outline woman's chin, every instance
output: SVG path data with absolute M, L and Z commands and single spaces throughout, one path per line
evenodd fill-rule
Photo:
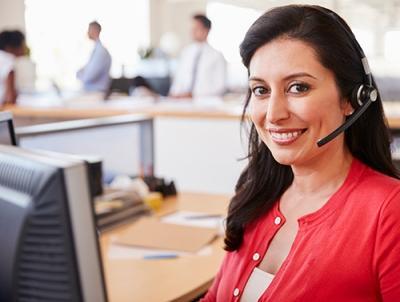
M 274 158 L 279 164 L 284 165 L 293 165 L 295 163 L 295 159 L 294 158 L 290 156 L 286 156 L 279 154 L 278 155 L 272 154 Z

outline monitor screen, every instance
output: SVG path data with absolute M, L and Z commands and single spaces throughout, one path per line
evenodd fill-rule
M 95 227 L 93 207 L 90 198 L 86 167 L 83 162 L 54 154 L 50 156 L 36 151 L 30 151 L 11 146 L 0 145 L 0 238 L 1 246 L 0 269 L 0 301 L 67 301 L 72 302 L 95 301 L 105 302 L 107 298 L 98 240 Z
M 0 112 L 0 144 L 5 145 L 17 145 L 16 140 L 13 124 L 11 112 Z

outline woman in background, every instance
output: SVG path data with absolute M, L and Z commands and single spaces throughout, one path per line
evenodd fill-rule
M 241 175 L 229 207 L 225 241 L 227 254 L 212 286 L 202 301 L 283 301 L 287 302 L 312 301 L 337 302 L 400 301 L 400 182 L 391 158 L 389 132 L 386 124 L 381 101 L 361 48 L 345 21 L 332 11 L 318 6 L 290 5 L 272 9 L 259 18 L 249 29 L 241 46 L 241 56 L 249 74 L 249 90 L 243 116 L 248 113 L 252 121 L 249 145 L 249 163 Z M 360 116 L 348 129 L 321 146 L 316 144 L 354 116 Z
M 25 38 L 23 33 L 17 30 L 11 31 L 6 31 L 0 32 L 0 106 L 8 104 L 16 104 L 17 92 L 15 84 L 15 73 L 14 69 L 15 65 L 15 57 L 23 56 L 25 53 Z

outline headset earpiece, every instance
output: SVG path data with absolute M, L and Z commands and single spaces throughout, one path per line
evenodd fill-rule
M 367 87 L 368 91 L 368 97 L 367 101 L 369 99 L 373 102 L 375 102 L 377 100 L 378 96 L 378 92 L 376 88 L 372 86 L 369 86 Z
M 364 87 L 362 84 L 357 86 L 353 89 L 351 94 L 352 102 L 355 102 L 353 106 L 357 106 L 354 108 L 358 108 L 357 105 L 360 106 L 362 106 L 364 102 L 362 99 L 361 94 Z
M 377 90 L 372 86 L 370 86 L 364 85 L 363 84 L 359 86 L 353 91 L 353 97 L 355 96 L 356 99 L 358 104 L 361 106 L 370 100 L 373 102 L 377 100 L 378 95 Z
M 348 37 L 351 42 L 359 55 L 364 72 L 364 83 L 354 88 L 351 95 L 352 99 L 352 102 L 356 107 L 355 100 L 359 106 L 346 120 L 347 121 L 325 137 L 319 140 L 316 144 L 321 147 L 336 137 L 347 129 L 367 110 L 370 105 L 378 99 L 378 93 L 377 89 L 373 85 L 373 80 L 372 76 L 367 59 L 361 47 L 357 41 L 353 33 L 346 26 L 345 22 L 341 18 L 331 11 L 327 10 L 327 12 L 323 10 L 317 9 L 321 12 L 327 14 L 331 18 L 342 28 L 344 32 Z

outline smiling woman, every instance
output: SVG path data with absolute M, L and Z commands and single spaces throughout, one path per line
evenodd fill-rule
M 316 165 L 325 165 L 325 161 L 332 161 L 332 156 L 347 153 L 344 149 L 343 138 L 335 140 L 322 149 L 318 148 L 316 142 L 344 122 L 346 116 L 353 110 L 349 102 L 341 98 L 333 72 L 323 66 L 317 59 L 313 48 L 300 40 L 281 38 L 264 45 L 256 51 L 250 63 L 249 69 L 250 73 L 249 84 L 252 92 L 250 102 L 250 114 L 259 136 L 280 164 L 300 166 L 306 163 Z M 343 148 L 342 153 L 337 152 L 338 148 Z
M 225 242 L 228 253 L 212 286 L 203 301 L 352 301 L 398 301 L 400 293 L 400 183 L 390 155 L 390 141 L 380 98 L 363 52 L 345 21 L 333 12 L 320 6 L 291 5 L 272 9 L 260 17 L 250 28 L 241 45 L 241 55 L 249 75 L 249 87 L 243 118 L 249 109 L 251 120 L 248 162 L 237 183 L 236 192 L 229 206 Z M 326 137 L 346 121 L 355 123 L 325 144 L 317 144 L 321 138 Z

